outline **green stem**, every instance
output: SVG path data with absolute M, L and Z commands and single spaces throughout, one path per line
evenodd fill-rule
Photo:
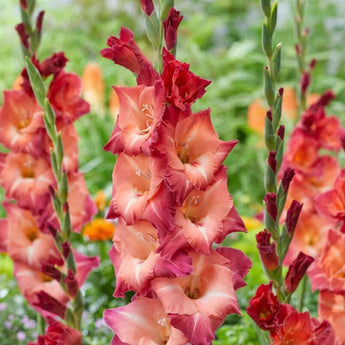
M 306 288 L 307 282 L 307 275 L 304 275 L 303 279 L 302 280 L 301 289 L 300 287 L 299 304 L 298 309 L 301 313 L 302 312 L 304 305 L 304 300 Z

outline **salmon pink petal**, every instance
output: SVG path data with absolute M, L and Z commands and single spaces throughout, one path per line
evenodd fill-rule
M 81 78 L 77 75 L 73 73 L 66 73 L 63 71 L 56 75 L 50 85 L 47 96 L 56 114 L 57 118 L 59 118 L 66 124 L 70 123 L 74 121 L 81 116 L 89 112 L 90 108 L 89 104 L 81 98 L 82 86 L 81 82 Z
M 191 191 L 193 188 L 193 184 L 186 177 L 185 171 L 183 170 L 175 170 L 168 167 L 167 172 L 166 178 L 169 183 L 169 186 L 173 193 L 175 197 L 178 204 L 181 205 L 187 196 Z
M 243 252 L 239 250 L 234 248 L 222 247 L 218 247 L 215 251 L 227 259 L 228 261 L 227 267 L 231 270 L 232 274 L 232 278 L 234 289 L 236 290 L 246 285 L 243 279 L 247 274 L 252 266 L 252 262 Z
M 319 289 L 320 290 L 326 290 L 337 293 L 345 293 L 345 264 L 344 266 L 345 258 L 345 234 L 332 230 L 328 232 L 327 240 L 320 256 L 318 256 L 313 265 L 308 272 L 313 290 Z
M 38 158 L 42 152 L 43 132 L 44 123 L 43 122 L 42 111 L 35 99 L 29 95 L 23 90 L 11 90 L 4 92 L 4 102 L 2 107 L 0 110 L 0 140 L 3 145 L 15 152 L 21 152 L 30 154 L 36 158 Z
M 236 145 L 239 141 L 238 140 L 224 141 L 219 140 L 219 144 L 216 153 L 215 151 L 215 155 L 216 157 L 218 162 L 218 166 L 219 166 L 223 163 L 225 159 L 232 150 Z
M 219 237 L 215 239 L 216 244 L 217 243 L 222 243 L 225 238 L 228 234 L 235 232 L 247 232 L 245 225 L 242 219 L 239 215 L 235 207 L 236 206 L 233 206 L 230 211 L 228 215 L 224 218 L 222 223 L 223 229 L 223 231 Z M 230 195 L 230 196 L 232 200 L 232 196 Z
M 182 332 L 188 339 L 191 344 L 206 345 L 210 345 L 214 337 L 215 330 L 223 323 L 223 321 L 215 318 L 208 317 L 200 313 L 196 313 L 192 315 L 185 315 L 173 314 L 169 316 L 171 324 Z
M 240 311 L 233 285 L 231 270 L 226 267 L 218 265 L 213 265 L 205 268 L 202 272 L 201 284 L 202 288 L 201 296 L 195 300 L 195 304 L 199 313 L 220 319 L 225 319 L 226 314 L 239 313 Z
M 335 294 L 331 292 L 327 291 L 321 291 L 319 297 L 319 303 L 318 314 L 321 320 L 328 320 L 332 326 L 336 335 L 339 340 L 339 344 L 343 344 L 345 341 L 345 330 L 344 326 L 345 312 L 344 304 L 345 306 L 345 296 L 342 294 Z
M 164 310 L 169 314 L 181 314 L 192 315 L 198 311 L 193 299 L 188 297 L 185 291 L 190 284 L 191 277 L 182 277 L 180 278 L 155 278 L 151 283 L 152 288 L 155 293 L 162 302 L 164 306 Z
M 99 257 L 95 256 L 91 257 L 84 255 L 79 252 L 75 250 L 73 251 L 76 263 L 77 272 L 76 273 L 76 279 L 78 282 L 79 286 L 80 286 L 84 283 L 87 278 L 88 274 L 95 268 L 99 267 Z
M 161 303 L 158 299 L 154 299 L 143 297 L 138 297 L 131 303 L 123 307 L 105 310 L 104 315 L 105 322 L 112 330 L 115 334 L 116 341 L 120 341 L 126 344 L 132 345 L 145 344 L 150 344 L 149 340 L 153 344 L 157 344 L 182 345 L 186 344 L 187 340 L 181 332 L 171 327 L 170 323 Z M 116 342 L 114 344 L 120 344 L 122 343 Z
M 125 147 L 121 133 L 121 130 L 119 126 L 119 114 L 116 121 L 115 126 L 115 127 L 108 142 L 107 143 L 104 147 L 104 151 L 109 151 L 115 154 L 118 153 L 123 152 Z
M 345 217 L 345 205 L 344 201 L 340 196 L 337 190 L 333 189 L 317 196 L 315 200 L 315 206 L 317 211 L 322 214 L 328 216 L 341 219 Z
M 32 268 L 25 264 L 15 262 L 14 269 L 15 274 L 19 287 L 21 293 L 28 301 L 32 305 L 36 300 L 36 294 L 43 291 L 51 296 L 63 304 L 66 304 L 69 299 L 58 282 L 47 276 L 42 274 L 40 271 L 32 269 Z

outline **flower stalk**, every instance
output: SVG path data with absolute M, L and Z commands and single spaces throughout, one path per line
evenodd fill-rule
M 289 295 L 286 290 L 284 285 L 282 271 L 283 262 L 293 235 L 293 231 L 288 231 L 287 225 L 280 225 L 280 219 L 285 205 L 290 182 L 293 177 L 293 170 L 289 168 L 283 173 L 283 177 L 278 184 L 278 174 L 282 164 L 283 158 L 283 153 L 285 129 L 280 123 L 282 112 L 283 88 L 278 88 L 277 85 L 281 64 L 281 43 L 273 44 L 274 36 L 277 20 L 278 2 L 274 1 L 272 4 L 270 0 L 261 0 L 261 8 L 264 15 L 261 40 L 263 51 L 266 57 L 267 64 L 264 68 L 264 94 L 268 108 L 265 120 L 265 142 L 268 153 L 264 182 L 266 193 L 264 211 L 264 221 L 265 229 L 271 236 L 272 240 L 272 244 L 267 243 L 270 249 L 270 257 L 274 259 L 274 264 L 267 264 L 267 254 L 264 253 L 262 246 L 258 245 L 261 258 L 266 258 L 266 260 L 262 260 L 266 275 L 271 279 L 279 301 L 285 301 L 289 299 Z M 292 221 L 287 218 L 287 222 Z M 265 234 L 262 232 L 260 236 Z
M 44 82 L 39 72 L 30 59 L 26 56 L 26 65 L 30 81 L 37 101 L 43 110 L 43 118 L 47 132 L 53 144 L 51 151 L 51 159 L 52 167 L 57 186 L 56 190 L 51 187 L 51 195 L 55 211 L 57 215 L 61 231 L 60 236 L 54 236 L 56 244 L 59 249 L 61 254 L 63 254 L 63 243 L 69 243 L 71 232 L 71 222 L 69 208 L 67 200 L 68 194 L 68 183 L 67 172 L 64 171 L 62 165 L 64 154 L 63 146 L 61 138 L 61 133 L 57 131 L 55 121 L 56 115 L 47 97 L 47 93 Z M 81 318 L 83 310 L 83 300 L 79 289 L 75 296 L 71 296 L 70 292 L 65 283 L 66 279 L 60 282 L 63 289 L 69 294 L 72 306 L 72 310 L 68 308 L 65 315 L 68 325 L 76 329 L 80 330 L 81 324 Z M 74 256 L 71 249 L 67 256 L 63 255 L 67 267 L 67 271 L 71 271 L 76 274 L 76 265 Z

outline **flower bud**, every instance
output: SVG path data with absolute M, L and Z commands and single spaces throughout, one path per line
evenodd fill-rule
M 273 271 L 274 270 L 278 267 L 279 261 L 276 250 L 276 246 L 274 242 L 270 243 L 271 234 L 266 231 L 268 230 L 264 229 L 264 231 L 259 232 L 256 236 L 257 246 L 259 253 L 261 261 L 266 269 L 269 271 Z
M 281 125 L 278 130 L 277 133 L 278 137 L 283 141 L 284 140 L 285 132 L 285 126 Z
M 275 95 L 273 86 L 269 70 L 267 66 L 264 69 L 264 89 L 265 97 L 269 106 L 273 106 L 274 105 Z
M 36 301 L 34 301 L 33 305 L 38 307 L 44 310 L 54 314 L 57 315 L 63 319 L 65 315 L 66 310 L 66 306 L 64 305 L 56 299 L 44 291 L 42 290 L 36 294 Z
M 20 7 L 24 10 L 26 11 L 28 8 L 27 0 L 20 0 Z
M 152 0 L 140 0 L 141 7 L 143 11 L 147 16 L 151 16 L 151 15 L 154 10 L 154 5 Z
M 77 294 L 79 289 L 79 286 L 74 274 L 73 270 L 69 269 L 67 275 L 64 280 L 64 282 L 66 285 L 68 292 L 73 299 Z
M 272 218 L 275 221 L 277 217 L 277 209 L 276 198 L 276 194 L 274 193 L 267 193 L 264 199 L 266 207 L 268 213 Z
M 301 91 L 302 94 L 306 94 L 308 88 L 310 84 L 310 77 L 309 73 L 305 72 L 302 75 L 300 83 Z
M 311 264 L 314 260 L 314 258 L 305 254 L 302 252 L 300 252 L 297 257 L 289 267 L 287 274 L 285 278 L 285 288 L 288 293 L 293 293 L 297 288 L 299 283 L 303 277 L 306 271 Z
M 43 19 L 45 13 L 44 11 L 40 11 L 37 17 L 36 22 L 36 31 L 39 33 L 41 33 L 42 29 Z
M 173 8 L 171 8 L 168 15 L 167 19 L 163 22 L 164 28 L 164 36 L 166 44 L 166 46 L 169 51 L 173 49 L 175 47 L 177 40 L 177 30 L 179 25 L 183 18 L 184 17 L 180 15 L 180 12 Z
M 290 167 L 287 167 L 284 172 L 283 175 L 281 182 L 283 188 L 285 193 L 287 193 L 291 182 L 295 174 L 295 170 Z
M 28 37 L 29 39 L 28 33 L 27 35 L 26 29 L 24 23 L 19 23 L 15 28 L 18 34 L 22 45 L 28 50 L 30 49 L 29 42 Z
M 303 206 L 303 204 L 295 200 L 293 200 L 287 212 L 286 221 L 285 221 L 287 229 L 289 235 L 292 236 L 294 232 L 297 225 L 298 219 Z
M 70 243 L 68 242 L 63 242 L 62 245 L 62 249 L 64 258 L 67 259 L 69 255 L 71 250 Z
M 271 151 L 269 152 L 268 161 L 267 159 L 268 164 L 274 173 L 276 173 L 277 162 L 276 159 L 276 153 L 275 151 Z

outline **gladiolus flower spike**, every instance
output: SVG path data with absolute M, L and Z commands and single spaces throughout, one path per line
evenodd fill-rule
M 209 109 L 195 114 L 191 110 L 192 104 L 206 92 L 205 88 L 210 82 L 192 73 L 188 64 L 180 62 L 164 47 L 161 62 L 163 68 L 162 73 L 155 71 L 152 64 L 143 54 L 133 39 L 133 33 L 122 27 L 119 37 L 108 38 L 108 48 L 102 50 L 101 54 L 115 63 L 125 67 L 137 75 L 137 87 L 114 87 L 119 99 L 119 114 L 111 138 L 104 148 L 118 155 L 113 176 L 113 192 L 108 218 L 118 218 L 117 226 L 113 239 L 113 246 L 109 253 L 116 275 L 115 297 L 123 297 L 125 292 L 131 290 L 137 293 L 128 306 L 105 310 L 104 317 L 107 324 L 115 333 L 113 343 L 135 345 L 143 342 L 178 344 L 183 345 L 187 343 L 205 345 L 213 341 L 215 331 L 223 322 L 227 314 L 240 313 L 235 290 L 245 285 L 243 279 L 252 263 L 241 251 L 230 248 L 213 248 L 213 243 L 221 243 L 227 234 L 237 231 L 246 231 L 244 225 L 235 208 L 232 197 L 227 190 L 227 172 L 222 162 L 238 141 L 222 142 L 212 126 Z M 167 48 L 173 50 L 176 43 L 176 29 L 182 18 L 175 9 L 170 9 L 169 15 L 164 23 Z M 150 2 L 141 1 L 142 9 L 152 22 L 157 14 L 149 9 Z

